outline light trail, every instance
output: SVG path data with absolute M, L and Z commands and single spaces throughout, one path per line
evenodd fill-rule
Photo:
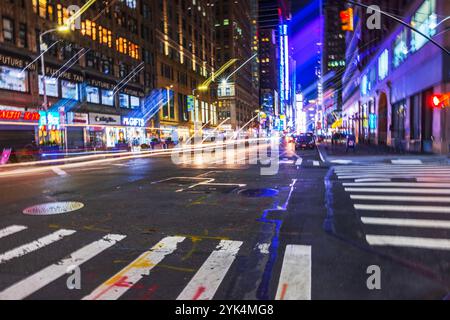
M 134 152 L 127 152 L 119 155 L 113 154 L 94 155 L 70 158 L 39 161 L 6 165 L 2 165 L 0 168 L 7 168 L 31 166 L 47 164 L 47 166 L 6 171 L 0 172 L 0 178 L 26 174 L 40 173 L 50 171 L 56 168 L 63 170 L 76 168 L 84 166 L 101 164 L 113 162 L 158 156 L 171 155 L 174 153 L 180 153 L 188 150 L 192 151 L 212 149 L 229 144 L 233 144 L 237 141 L 228 141 L 226 142 L 209 144 L 198 146 L 190 146 L 179 148 L 156 151 L 145 151 L 138 154 Z M 266 138 L 259 138 L 257 139 L 250 139 L 254 141 L 267 140 Z M 74 162 L 79 161 L 75 163 L 71 163 L 61 164 L 61 162 Z

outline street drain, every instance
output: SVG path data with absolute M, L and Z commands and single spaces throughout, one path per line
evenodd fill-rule
M 66 213 L 75 211 L 80 209 L 84 207 L 84 204 L 77 202 L 53 202 L 51 203 L 41 204 L 27 208 L 23 212 L 24 214 L 29 215 L 39 216 L 44 215 L 54 215 Z
M 246 189 L 239 191 L 239 193 L 240 195 L 252 198 L 269 197 L 273 197 L 277 195 L 278 195 L 279 191 L 274 189 L 267 188 L 263 188 L 261 189 Z

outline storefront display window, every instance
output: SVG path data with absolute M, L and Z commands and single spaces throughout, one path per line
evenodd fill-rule
M 61 88 L 62 98 L 74 100 L 79 100 L 79 95 L 78 84 L 73 82 L 65 81 L 67 80 L 62 80 L 61 83 Z
M 87 102 L 97 104 L 101 103 L 100 102 L 100 92 L 99 88 L 90 86 L 86 86 L 86 88 Z
M 4 66 L 0 66 L 0 89 L 4 89 L 9 90 L 23 92 L 28 92 L 29 88 L 28 87 L 28 72 L 21 72 L 21 70 Z
M 52 78 L 46 77 L 45 79 L 46 95 L 50 97 L 58 97 L 58 82 L 56 78 Z M 40 75 L 39 78 L 39 94 L 42 95 L 43 95 L 42 75 Z
M 102 103 L 103 105 L 114 106 L 114 95 L 112 90 L 108 90 L 102 89 Z

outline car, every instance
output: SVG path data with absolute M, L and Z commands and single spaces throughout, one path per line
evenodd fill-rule
M 315 140 L 313 135 L 307 134 L 303 134 L 305 135 L 300 135 L 296 138 L 295 145 L 296 150 L 303 149 L 314 149 L 316 146 Z

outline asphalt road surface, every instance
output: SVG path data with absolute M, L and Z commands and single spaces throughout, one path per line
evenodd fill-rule
M 163 156 L 89 165 L 62 170 L 0 178 L 0 299 L 287 299 L 445 299 L 450 291 L 450 167 L 436 164 L 352 164 L 331 166 L 321 161 L 317 150 L 294 151 L 291 146 L 282 146 L 278 174 L 261 176 L 261 166 L 243 162 L 229 165 L 204 161 L 188 161 L 176 166 L 168 156 Z M 40 204 L 66 201 L 83 203 L 82 209 L 58 215 L 25 215 L 24 209 Z

